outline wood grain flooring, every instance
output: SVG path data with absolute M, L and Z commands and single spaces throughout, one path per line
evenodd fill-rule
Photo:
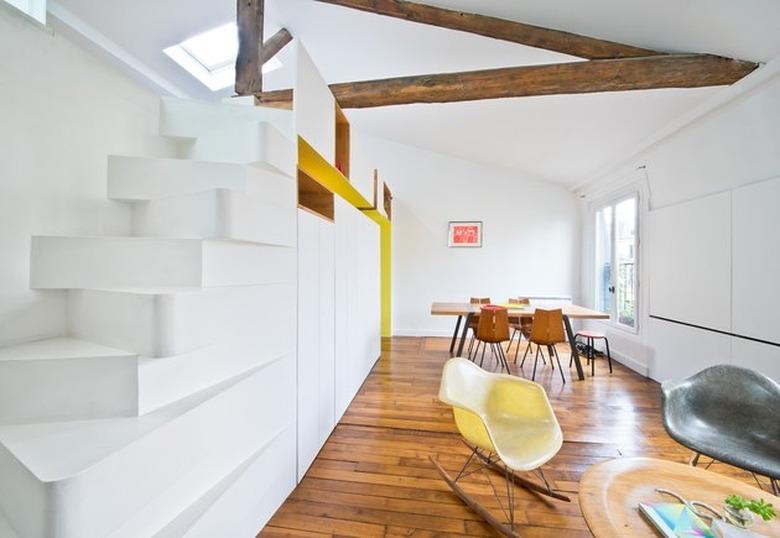
M 497 535 L 452 493 L 428 460 L 431 454 L 455 475 L 469 454 L 454 426 L 451 410 L 437 400 L 441 369 L 448 356 L 449 339 L 396 337 L 384 341 L 382 356 L 302 481 L 260 534 L 264 538 L 287 536 L 314 537 L 342 536 L 359 537 L 434 537 L 493 536 Z M 615 362 L 615 372 L 610 375 L 605 361 L 598 360 L 593 378 L 588 367 L 586 381 L 572 381 L 571 371 L 564 365 L 567 383 L 563 384 L 557 371 L 542 367 L 536 380 L 545 386 L 566 438 L 560 453 L 544 468 L 548 479 L 572 498 L 572 503 L 549 500 L 518 488 L 516 498 L 518 530 L 523 537 L 591 537 L 577 503 L 578 480 L 586 469 L 597 462 L 623 456 L 648 456 L 686 463 L 691 454 L 666 435 L 660 418 L 660 386 Z M 464 488 L 501 516 L 500 510 L 488 480 L 504 485 L 488 473 L 475 473 L 464 480 Z M 751 475 L 719 463 L 710 468 L 753 484 Z M 568 362 L 568 347 L 560 346 L 559 355 Z M 525 375 L 530 377 L 531 368 L 526 362 Z

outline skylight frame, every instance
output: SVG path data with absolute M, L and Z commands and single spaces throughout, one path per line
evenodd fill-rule
M 238 51 L 238 43 L 237 28 L 235 22 L 230 22 L 200 33 L 163 50 L 165 54 L 213 92 L 220 91 L 233 85 L 235 81 L 235 62 Z M 213 47 L 222 47 L 226 53 L 220 55 L 222 59 L 207 58 L 202 55 L 198 54 L 198 49 Z M 282 63 L 278 58 L 274 57 L 263 65 L 263 73 L 267 74 L 282 67 Z M 225 46 L 224 39 L 230 39 L 230 43 Z

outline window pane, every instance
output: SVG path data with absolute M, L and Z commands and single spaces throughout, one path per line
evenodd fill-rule
M 636 275 L 636 222 L 637 202 L 635 197 L 621 202 L 615 206 L 615 247 L 617 271 L 616 277 L 617 322 L 630 327 L 636 327 L 636 287 L 635 283 Z
M 612 206 L 601 209 L 596 215 L 596 235 L 595 239 L 596 257 L 596 281 L 595 286 L 596 294 L 595 309 L 605 312 L 611 313 L 612 307 L 611 294 L 609 290 L 611 285 L 612 273 L 611 267 L 612 259 L 612 243 L 611 239 L 612 231 Z

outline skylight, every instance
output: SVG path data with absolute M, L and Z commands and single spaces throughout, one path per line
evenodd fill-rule
M 42 24 L 46 24 L 46 0 L 5 0 L 5 2 L 37 20 Z
M 235 23 L 228 23 L 185 40 L 178 44 L 164 49 L 164 53 L 211 90 L 216 91 L 226 88 L 234 84 L 235 80 L 235 62 L 238 51 L 238 43 L 237 28 Z M 273 58 L 263 65 L 263 74 L 268 73 L 282 67 L 282 63 L 277 58 Z

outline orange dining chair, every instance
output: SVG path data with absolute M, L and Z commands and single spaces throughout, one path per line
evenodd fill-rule
M 514 356 L 514 362 L 517 363 L 518 354 L 523 338 L 529 341 L 534 319 L 530 317 L 510 316 L 510 328 L 513 329 L 508 346 L 506 350 L 506 354 L 510 353 L 512 343 L 516 335 L 518 336 L 516 349 Z M 509 305 L 523 305 L 528 306 L 531 304 L 529 298 L 511 298 L 507 300 Z M 527 354 L 531 345 L 530 340 L 526 352 Z
M 480 368 L 484 361 L 485 350 L 489 347 L 497 359 L 502 368 L 506 369 L 507 373 L 511 373 L 509 367 L 502 345 L 505 342 L 509 340 L 509 327 L 508 312 L 506 308 L 500 306 L 490 305 L 481 306 L 477 331 L 476 334 L 477 345 L 474 355 L 475 362 L 481 344 L 482 348 L 482 354 L 480 360 Z
M 562 380 L 565 384 L 565 377 L 556 348 L 556 344 L 565 342 L 565 336 L 563 324 L 562 309 L 550 310 L 537 309 L 535 311 L 533 325 L 529 341 L 537 346 L 537 351 L 535 355 L 532 380 L 535 380 L 535 375 L 540 352 L 544 358 L 542 346 L 547 347 L 550 359 L 550 364 L 554 371 L 553 357 L 557 361 Z M 521 363 L 521 369 L 525 359 Z
M 471 318 L 468 329 L 471 331 L 471 340 L 470 340 L 467 354 L 470 358 L 473 350 L 474 344 L 478 326 L 479 318 L 479 314 L 474 314 Z M 471 297 L 469 303 L 473 305 L 487 305 L 491 303 L 491 299 L 488 297 Z

